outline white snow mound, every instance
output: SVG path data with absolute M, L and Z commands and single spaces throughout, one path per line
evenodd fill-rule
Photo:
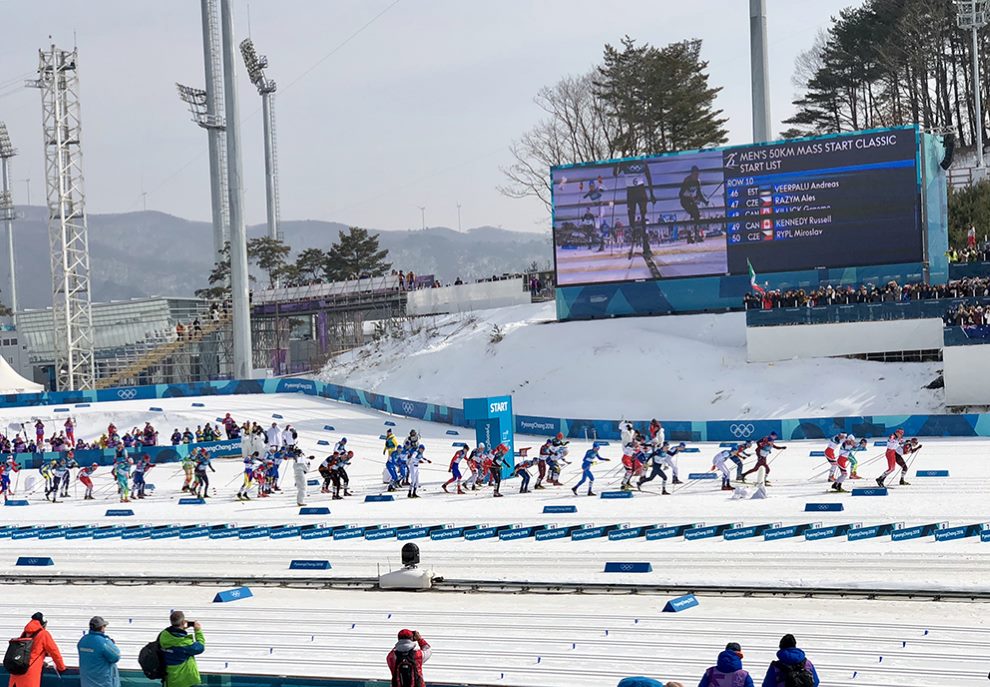
M 465 397 L 511 394 L 517 414 L 578 418 L 619 418 L 688 420 L 944 413 L 943 391 L 923 388 L 938 376 L 940 363 L 881 363 L 838 358 L 747 363 L 744 313 L 632 318 L 556 323 L 553 302 L 411 320 L 388 336 L 332 359 L 320 374 L 322 380 L 393 396 L 458 406 Z

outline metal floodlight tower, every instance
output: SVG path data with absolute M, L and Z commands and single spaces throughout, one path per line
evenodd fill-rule
M 2 190 L 0 190 L 0 217 L 6 225 L 8 255 L 9 263 L 11 310 L 14 314 L 14 322 L 16 325 L 16 313 L 18 309 L 15 270 L 13 224 L 15 215 L 10 186 L 9 159 L 17 154 L 11 143 L 5 123 L 0 122 L 0 167 L 2 167 Z
M 56 380 L 58 390 L 94 389 L 95 371 L 87 224 L 82 170 L 81 129 L 77 51 L 61 50 L 52 45 L 49 50 L 39 50 L 38 79 L 27 84 L 41 89 L 52 282 Z
M 957 12 L 957 25 L 962 29 L 971 31 L 972 47 L 972 68 L 973 72 L 975 129 L 978 168 L 982 170 L 984 166 L 982 105 L 981 99 L 978 37 L 979 30 L 988 24 L 988 5 L 987 0 L 954 0 Z
M 262 97 L 264 132 L 267 212 L 268 234 L 270 238 L 282 240 L 279 212 L 277 149 L 274 102 L 276 83 L 265 76 L 264 70 L 268 65 L 268 57 L 257 54 L 252 40 L 248 38 L 241 42 L 240 49 L 250 79 Z
M 246 231 L 242 207 L 243 198 L 240 129 L 236 87 L 236 64 L 231 0 L 220 0 L 225 110 L 229 200 L 232 326 L 234 377 L 240 379 L 247 379 L 253 375 L 249 296 L 249 277 L 246 244 Z

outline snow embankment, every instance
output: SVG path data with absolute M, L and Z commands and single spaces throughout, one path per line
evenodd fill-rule
M 332 359 L 320 374 L 322 380 L 394 396 L 458 406 L 465 397 L 512 394 L 515 413 L 556 417 L 691 420 L 943 413 L 943 391 L 924 388 L 938 375 L 939 363 L 881 363 L 837 358 L 747 363 L 744 313 L 620 319 L 557 323 L 553 302 L 412 320 L 365 346 Z

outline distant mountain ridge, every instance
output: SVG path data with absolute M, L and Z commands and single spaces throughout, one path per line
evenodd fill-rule
M 88 216 L 93 301 L 105 301 L 158 295 L 191 296 L 196 289 L 206 286 L 207 276 L 214 262 L 211 226 L 206 222 L 195 222 L 154 210 L 119 214 L 92 214 Z M 443 226 L 411 231 L 369 230 L 380 235 L 380 246 L 389 250 L 389 259 L 395 269 L 412 270 L 417 274 L 435 274 L 442 282 L 451 282 L 459 276 L 465 280 L 522 270 L 535 261 L 543 267 L 552 263 L 550 234 L 517 232 L 484 225 L 461 233 Z M 51 285 L 47 214 L 45 207 L 19 207 L 14 229 L 20 308 L 42 308 L 51 305 Z M 347 224 L 317 220 L 283 220 L 282 231 L 294 254 L 314 246 L 326 250 Z M 10 304 L 6 255 L 0 262 L 0 301 Z M 249 226 L 248 237 L 263 235 L 265 225 Z

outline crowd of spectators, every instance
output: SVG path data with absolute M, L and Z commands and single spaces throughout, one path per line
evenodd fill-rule
M 75 436 L 75 423 L 70 417 L 63 425 L 63 429 L 49 433 L 44 421 L 39 419 L 34 422 L 34 439 L 22 424 L 22 432 L 9 437 L 0 432 L 0 453 L 23 453 L 66 452 L 72 450 L 94 450 L 119 447 L 130 448 L 138 448 L 146 446 L 157 446 L 159 433 L 149 422 L 142 428 L 135 427 L 128 431 L 121 433 L 113 423 L 109 424 L 106 432 L 99 437 L 89 442 Z
M 862 303 L 888 303 L 929 300 L 968 298 L 985 298 L 990 296 L 990 277 L 971 277 L 953 281 L 943 284 L 914 283 L 901 285 L 894 280 L 882 285 L 864 284 L 858 287 L 830 285 L 807 291 L 803 289 L 769 290 L 762 294 L 750 292 L 743 297 L 744 306 L 746 310 L 843 305 Z
M 963 303 L 947 311 L 943 319 L 946 326 L 982 326 L 990 323 L 990 305 L 986 306 L 979 304 L 968 304 Z

